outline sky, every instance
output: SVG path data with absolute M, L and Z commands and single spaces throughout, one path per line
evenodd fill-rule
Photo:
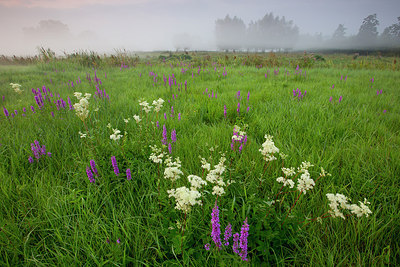
M 356 34 L 364 18 L 375 12 L 380 23 L 378 30 L 381 34 L 384 28 L 395 23 L 400 15 L 400 0 L 238 0 L 0 0 L 0 54 L 32 55 L 37 54 L 37 46 L 49 47 L 59 55 L 64 51 L 71 52 L 82 50 L 92 50 L 111 53 L 117 50 L 138 51 L 165 50 L 174 50 L 176 37 L 184 35 L 190 39 L 192 49 L 215 49 L 215 20 L 224 18 L 227 14 L 241 18 L 247 26 L 251 21 L 259 20 L 266 14 L 271 12 L 276 16 L 285 16 L 286 20 L 291 20 L 300 28 L 300 34 L 311 34 L 322 33 L 323 36 L 331 36 L 340 23 L 347 28 L 347 35 Z M 67 32 L 60 38 L 43 34 L 34 38 L 27 32 L 33 32 L 39 28 L 39 22 L 45 20 L 51 20 L 58 21 L 67 26 Z

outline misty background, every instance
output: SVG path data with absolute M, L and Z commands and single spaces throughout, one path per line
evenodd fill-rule
M 36 55 L 40 46 L 52 49 L 58 55 L 85 50 L 90 50 L 102 53 L 112 53 L 116 50 L 125 49 L 129 51 L 176 50 L 244 50 L 248 51 L 297 50 L 323 48 L 330 49 L 400 47 L 400 0 L 338 0 L 334 1 L 322 0 L 315 1 L 309 0 L 296 1 L 292 0 L 166 0 L 68 0 L 0 0 L 0 54 L 21 56 Z

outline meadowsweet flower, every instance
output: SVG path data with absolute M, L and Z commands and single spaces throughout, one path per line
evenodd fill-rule
M 274 153 L 279 153 L 279 149 L 277 148 L 272 140 L 273 136 L 267 135 L 265 135 L 265 141 L 262 145 L 262 149 L 259 149 L 259 150 L 264 157 L 264 160 L 268 161 L 272 161 L 277 159 L 276 158 L 274 155 Z
M 135 123 L 139 123 L 141 121 L 140 116 L 135 114 L 134 116 L 133 114 L 133 119 L 137 122 Z
M 73 107 L 75 111 L 77 116 L 83 121 L 88 117 L 89 111 L 89 101 L 88 101 L 91 95 L 92 94 L 87 93 L 86 92 L 85 97 L 82 98 L 82 93 L 78 92 L 75 92 L 74 94 L 76 98 L 80 101 L 79 102 L 74 104 Z
M 116 141 L 120 139 L 123 135 L 118 134 L 120 133 L 120 130 L 116 129 L 113 129 L 113 134 L 110 135 L 110 139 Z
M 203 168 L 205 170 L 210 171 L 211 166 L 210 163 L 207 162 L 205 158 L 201 158 L 201 162 L 202 164 L 201 168 Z
M 128 122 L 129 124 L 130 118 L 126 118 L 128 119 L 124 119 L 124 121 L 127 125 Z
M 154 105 L 154 109 L 157 113 L 158 112 L 160 111 L 162 107 L 164 102 L 166 102 L 163 99 L 159 98 L 158 100 L 154 100 L 152 104 Z
M 197 199 L 201 197 L 201 195 L 198 191 L 194 190 L 190 190 L 186 187 L 180 187 L 180 188 L 168 190 L 169 197 L 174 197 L 176 201 L 176 204 L 175 209 L 181 210 L 186 213 L 190 212 L 192 207 L 196 204 L 201 205 L 202 205 L 201 201 Z
M 132 179 L 131 174 L 131 170 L 129 169 L 126 170 L 127 180 L 131 180 Z
M 190 189 L 193 190 L 197 190 L 203 186 L 203 185 L 207 185 L 207 182 L 202 179 L 201 177 L 194 175 L 190 175 L 186 178 L 188 178 L 188 180 L 191 185 Z
M 361 206 L 355 205 L 357 204 L 352 204 L 348 207 L 352 214 L 353 213 L 357 215 L 357 217 L 362 217 L 364 214 L 366 217 L 370 216 L 368 215 L 373 213 L 372 212 L 367 205 L 368 204 L 370 204 L 371 203 L 366 200 L 368 199 L 364 199 L 364 202 L 359 201 L 360 205 Z
M 305 194 L 306 194 L 307 191 L 311 189 L 315 186 L 315 184 L 314 180 L 310 178 L 310 174 L 309 174 L 308 170 L 305 170 L 304 172 L 298 180 L 298 182 L 297 189 L 301 192 Z
M 285 175 L 286 176 L 291 176 L 295 175 L 296 171 L 295 173 L 295 169 L 294 167 L 288 168 L 283 167 L 282 170 L 282 171 Z
M 220 234 L 221 234 L 219 219 L 219 210 L 217 204 L 217 202 L 215 202 L 215 205 L 213 209 L 212 208 L 211 219 L 212 228 L 211 235 L 212 239 L 217 247 L 218 247 L 220 250 L 222 245 L 221 240 Z
M 322 177 L 329 176 L 331 176 L 331 174 L 326 172 L 321 166 L 321 171 L 319 175 Z
M 120 172 L 119 171 L 117 163 L 115 156 L 112 156 L 111 158 L 112 164 L 114 171 L 115 175 L 118 176 Z
M 87 134 L 85 133 L 83 133 L 79 131 L 78 133 L 80 136 L 80 138 L 86 138 Z
M 165 154 L 162 152 L 160 151 L 162 150 L 155 145 L 153 146 L 150 145 L 152 152 L 149 158 L 151 160 L 155 163 L 160 163 L 160 165 L 163 161 L 163 158 Z
M 229 240 L 232 235 L 232 227 L 230 223 L 229 222 L 225 229 L 224 238 L 224 245 L 227 246 L 229 245 Z
M 349 209 L 350 205 L 348 203 L 349 198 L 348 198 L 342 194 L 337 193 L 336 195 L 329 193 L 325 195 L 327 196 L 327 197 L 330 202 L 329 204 L 330 210 L 328 211 L 331 215 L 333 218 L 340 217 L 343 219 L 345 219 L 345 217 L 342 211 L 343 210 Z
M 181 177 L 179 176 L 184 174 L 183 173 L 179 168 L 181 167 L 181 162 L 179 159 L 179 157 L 176 158 L 175 162 L 172 161 L 171 157 L 167 155 L 165 161 L 166 166 L 167 166 L 164 171 L 164 177 L 165 179 L 169 179 L 174 182 L 175 181 Z
M 20 89 L 21 85 L 16 83 L 10 83 L 10 85 L 15 92 L 19 94 L 20 94 L 24 91 Z
M 292 179 L 288 179 L 283 177 L 279 177 L 275 180 L 278 181 L 276 182 L 283 183 L 283 186 L 289 186 L 291 188 L 295 187 L 294 186 L 294 181 Z

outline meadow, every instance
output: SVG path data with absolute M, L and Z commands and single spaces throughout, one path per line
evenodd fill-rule
M 137 56 L 124 53 L 108 56 L 82 52 L 56 59 L 44 51 L 34 60 L 8 62 L 0 67 L 0 266 L 88 265 L 205 266 L 258 266 L 281 265 L 345 266 L 400 265 L 400 185 L 400 118 L 399 67 L 398 58 L 377 56 L 252 53 L 166 53 Z

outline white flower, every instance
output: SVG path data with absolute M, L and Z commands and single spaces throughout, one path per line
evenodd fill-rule
M 201 165 L 201 167 L 205 170 L 210 171 L 210 163 L 207 162 L 205 158 L 201 158 L 202 167 Z
M 166 102 L 163 99 L 159 98 L 158 100 L 155 100 L 151 103 L 154 105 L 154 109 L 157 113 L 158 112 L 160 111 L 162 107 L 164 102 Z
M 309 169 L 307 168 L 309 168 L 315 165 L 313 165 L 309 162 L 302 162 L 302 164 L 298 167 L 298 171 L 300 172 L 304 172 L 303 173 Z
M 175 209 L 181 210 L 186 213 L 191 211 L 192 206 L 196 204 L 202 205 L 201 201 L 197 199 L 201 197 L 201 195 L 198 191 L 194 190 L 190 190 L 186 187 L 180 187 L 180 188 L 168 190 L 169 197 L 174 197 L 176 200 L 176 204 Z
M 20 89 L 21 85 L 16 83 L 10 83 L 10 85 L 15 92 L 19 94 L 20 94 L 24 91 Z
M 167 155 L 166 160 L 165 158 L 165 163 L 167 166 L 164 171 L 164 177 L 165 179 L 169 179 L 172 181 L 174 181 L 180 178 L 180 175 L 183 175 L 183 173 L 179 168 L 181 167 L 181 163 L 178 157 L 176 158 L 175 162 L 172 162 L 172 158 Z
M 109 122 L 106 127 L 110 129 L 112 128 L 111 124 Z
M 194 175 L 189 175 L 188 178 L 189 183 L 190 181 L 191 186 L 191 190 L 196 190 L 200 188 L 204 185 L 207 185 L 207 182 L 202 179 L 201 177 Z
M 74 104 L 73 106 L 77 116 L 83 121 L 88 117 L 89 111 L 89 103 L 87 99 L 85 98 L 78 98 L 79 100 L 79 102 Z M 77 92 L 76 92 L 75 94 L 82 94 Z
M 74 92 L 74 96 L 79 100 L 81 99 L 82 95 L 82 93 L 78 92 Z
M 278 181 L 276 182 L 283 183 L 283 186 L 285 186 L 289 185 L 290 188 L 293 188 L 294 187 L 294 183 L 293 180 L 289 179 L 285 179 L 284 177 L 279 177 L 275 180 Z
M 83 133 L 79 131 L 78 133 L 80 136 L 80 138 L 86 138 L 86 135 L 88 134 L 84 133 Z
M 134 116 L 133 114 L 133 119 L 137 122 L 135 123 L 139 123 L 141 121 L 140 116 L 135 114 Z
M 224 188 L 217 185 L 213 187 L 213 189 L 212 194 L 215 195 L 221 196 L 225 193 Z
M 282 159 L 286 159 L 288 155 L 285 154 L 281 152 L 279 154 Z
M 155 163 L 160 163 L 160 165 L 163 161 L 163 158 L 165 154 L 165 153 L 160 151 L 162 150 L 155 145 L 153 146 L 150 145 L 152 152 L 149 158 L 151 160 Z
M 305 194 L 306 194 L 307 190 L 308 190 L 312 189 L 315 185 L 315 184 L 314 180 L 310 178 L 310 174 L 309 174 L 308 170 L 304 170 L 304 172 L 298 180 L 298 182 L 297 189 L 301 192 Z
M 110 135 L 110 139 L 114 140 L 115 141 L 119 140 L 123 135 L 118 134 L 120 133 L 120 130 L 116 129 L 113 129 L 113 131 L 114 133 Z
M 372 212 L 366 204 L 371 204 L 365 199 L 364 198 L 364 203 L 360 201 L 359 200 L 360 205 L 361 206 L 359 206 L 355 204 L 351 204 L 349 208 L 349 210 L 353 213 L 357 215 L 357 217 L 362 217 L 364 214 L 366 217 L 370 216 L 368 215 L 373 213 Z
M 264 157 L 264 160 L 269 161 L 276 160 L 276 157 L 272 155 L 275 153 L 279 153 L 279 149 L 275 146 L 273 141 L 272 140 L 273 136 L 267 135 L 265 135 L 265 137 L 266 141 L 262 144 L 262 149 L 259 149 L 259 150 Z
M 128 119 L 124 119 L 125 124 L 126 123 L 129 123 L 130 119 L 129 117 Z
M 325 195 L 327 196 L 327 197 L 330 202 L 329 205 L 330 209 L 329 212 L 333 218 L 340 217 L 344 219 L 345 219 L 345 217 L 341 210 L 338 209 L 340 208 L 343 210 L 349 209 L 350 207 L 349 203 L 348 205 L 348 200 L 349 200 L 346 196 L 337 193 L 336 195 L 329 193 Z
M 294 167 L 288 168 L 283 167 L 282 170 L 282 171 L 285 175 L 286 176 L 291 176 L 295 175 L 295 169 Z
M 331 174 L 326 172 L 321 166 L 321 171 L 320 176 L 323 177 L 327 176 L 331 176 Z

